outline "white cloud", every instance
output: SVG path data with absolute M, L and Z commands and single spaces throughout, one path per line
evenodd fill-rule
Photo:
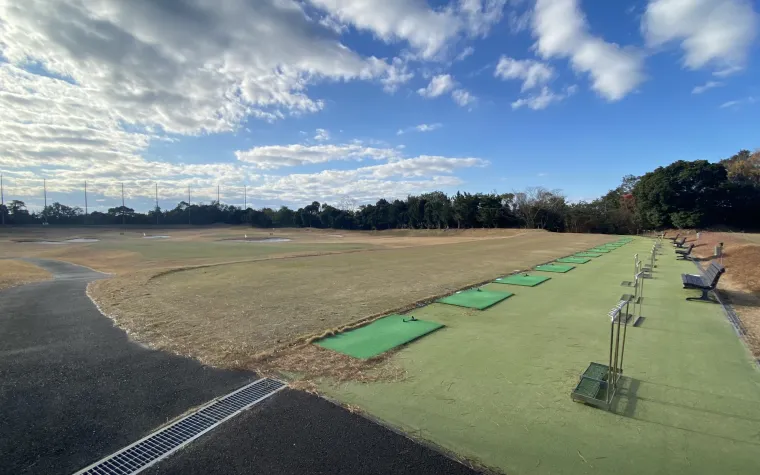
M 524 60 L 518 60 L 505 56 L 501 56 L 494 73 L 495 76 L 504 79 L 519 79 L 523 80 L 521 91 L 525 91 L 545 84 L 551 81 L 555 75 L 554 70 L 550 65 L 533 60 L 528 59 Z
M 466 90 L 462 89 L 457 89 L 452 92 L 452 97 L 459 106 L 464 107 L 475 102 L 476 98 L 472 94 Z
M 337 145 L 304 145 L 298 144 L 262 146 L 243 151 L 235 152 L 237 159 L 259 169 L 272 169 L 347 160 L 360 161 L 364 159 L 381 160 L 399 159 L 401 156 L 397 150 L 390 148 L 382 148 L 366 147 L 358 143 Z
M 642 30 L 650 46 L 659 46 L 674 41 L 680 41 L 680 45 L 684 52 L 684 65 L 690 69 L 696 69 L 711 65 L 722 69 L 741 68 L 744 64 L 752 43 L 757 33 L 758 19 L 751 2 L 744 0 L 650 0 L 642 21 Z
M 744 68 L 737 66 L 732 66 L 716 71 L 715 70 L 712 74 L 717 77 L 724 78 L 734 74 L 742 70 Z
M 468 46 L 460 53 L 456 56 L 455 60 L 457 61 L 461 61 L 468 57 L 472 55 L 475 51 L 473 47 Z
M 577 0 L 537 0 L 533 16 L 533 34 L 537 39 L 535 48 L 543 58 L 564 57 L 569 58 L 572 66 L 576 71 L 587 73 L 591 76 L 593 89 L 609 101 L 619 100 L 632 91 L 644 80 L 643 67 L 643 59 L 639 53 L 605 41 L 589 33 L 586 19 L 579 7 Z
M 694 87 L 692 91 L 692 94 L 700 94 L 710 89 L 718 87 L 722 87 L 725 83 L 714 81 L 708 81 L 703 85 Z
M 308 86 L 323 81 L 371 80 L 397 82 L 406 77 L 398 71 L 399 65 L 372 57 L 363 57 L 336 41 L 332 32 L 309 20 L 299 4 L 293 0 L 265 0 L 253 2 L 226 2 L 223 7 L 204 0 L 190 0 L 174 4 L 144 0 L 83 0 L 76 2 L 38 1 L 0 3 L 0 49 L 7 60 L 18 65 L 34 60 L 53 73 L 71 79 L 95 100 L 105 102 L 124 123 L 162 128 L 167 132 L 193 134 L 234 130 L 247 115 L 273 121 L 291 114 L 313 113 L 323 108 L 323 101 L 308 96 Z M 251 27 L 251 18 L 267 28 Z
M 315 132 L 314 140 L 319 141 L 326 141 L 330 140 L 330 134 L 328 130 L 320 128 L 317 128 Z
M 741 99 L 729 101 L 724 103 L 720 105 L 720 108 L 737 108 L 742 105 L 753 104 L 758 102 L 758 98 L 753 96 L 749 96 L 749 97 Z
M 397 132 L 397 135 L 402 135 L 406 133 L 413 132 L 428 132 L 436 130 L 444 126 L 440 123 L 424 124 L 425 123 L 403 129 L 399 129 Z
M 431 98 L 437 97 L 450 91 L 455 87 L 455 83 L 451 75 L 447 74 L 441 74 L 433 77 L 427 87 L 418 89 L 418 94 L 424 97 Z
M 523 107 L 527 107 L 533 110 L 540 110 L 544 109 L 553 103 L 559 102 L 572 95 L 576 92 L 576 86 L 571 86 L 567 88 L 561 93 L 556 93 L 550 90 L 548 87 L 544 86 L 538 94 L 522 98 L 515 101 L 511 104 L 512 109 L 515 110 Z
M 516 11 L 510 11 L 508 18 L 508 22 L 509 28 L 511 33 L 516 34 L 520 33 L 528 29 L 530 25 L 532 18 L 532 10 L 528 10 L 521 13 L 517 13 Z
M 308 0 L 311 4 L 329 13 L 332 18 L 361 30 L 370 31 L 385 42 L 405 41 L 424 59 L 433 59 L 444 53 L 449 46 L 462 36 L 485 36 L 493 25 L 500 22 L 505 0 L 460 0 L 441 9 L 433 10 L 422 0 L 390 0 Z

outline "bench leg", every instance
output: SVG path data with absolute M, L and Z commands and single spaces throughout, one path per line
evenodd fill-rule
M 708 297 L 709 290 L 706 290 L 702 289 L 701 291 L 702 293 L 700 297 L 689 297 L 685 299 L 688 301 L 704 301 L 714 303 L 716 302 Z

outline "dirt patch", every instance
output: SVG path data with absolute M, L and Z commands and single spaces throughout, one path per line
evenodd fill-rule
M 746 341 L 755 358 L 760 358 L 760 244 L 749 243 L 755 239 L 748 239 L 746 235 L 740 233 L 706 232 L 701 233 L 699 243 L 695 242 L 694 254 L 702 261 L 703 265 L 707 265 L 715 259 L 714 252 L 715 246 L 722 242 L 724 246 L 722 262 L 726 269 L 726 273 L 721 279 L 718 287 L 721 295 L 735 310 L 746 332 Z
M 33 264 L 24 261 L 4 259 L 0 261 L 0 290 L 20 285 L 48 280 L 53 276 L 47 271 Z
M 478 283 L 612 240 L 612 236 L 538 233 L 508 238 L 483 239 L 470 242 L 339 253 L 321 256 L 266 260 L 172 272 L 153 279 L 154 273 L 145 271 L 91 284 L 91 293 L 104 311 L 135 338 L 158 348 L 197 358 L 206 363 L 218 366 L 256 368 L 257 362 L 253 356 L 358 320 L 403 308 L 414 302 L 427 300 Z M 276 365 L 281 370 L 303 371 L 303 354 L 300 350 L 283 356 Z M 336 361 L 324 364 L 328 371 L 351 372 L 347 362 Z

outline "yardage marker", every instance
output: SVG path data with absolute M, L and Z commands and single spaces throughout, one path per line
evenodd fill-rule
M 247 409 L 287 387 L 285 383 L 271 378 L 262 378 L 218 399 L 212 401 L 169 425 L 77 472 L 73 475 L 118 475 L 137 474 L 187 445 L 194 440 Z

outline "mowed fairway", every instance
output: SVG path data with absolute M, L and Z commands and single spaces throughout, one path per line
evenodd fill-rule
M 406 247 L 395 249 L 390 238 L 382 247 L 319 256 L 279 258 L 171 272 L 151 279 L 139 279 L 129 275 L 95 283 L 90 292 L 104 311 L 139 339 L 160 348 L 195 357 L 205 362 L 222 366 L 244 366 L 256 353 L 286 344 L 300 337 L 322 332 L 366 317 L 392 311 L 506 274 L 614 240 L 611 236 L 527 232 L 443 245 L 444 240 L 435 237 L 434 245 L 427 245 L 423 237 L 416 246 L 408 237 L 399 237 Z

